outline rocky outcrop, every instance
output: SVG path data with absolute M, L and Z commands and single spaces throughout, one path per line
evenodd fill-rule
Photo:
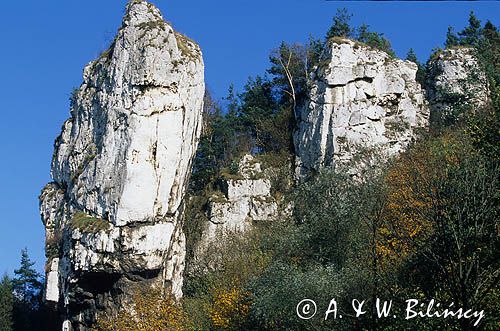
M 477 61 L 475 49 L 468 47 L 458 47 L 440 51 L 430 60 L 428 65 L 429 71 L 427 82 L 427 95 L 431 108 L 432 117 L 437 121 L 451 121 L 459 119 L 463 112 L 476 109 L 487 104 L 489 99 L 488 83 L 484 72 Z
M 101 310 L 109 314 L 119 310 L 127 303 L 132 293 L 140 286 L 163 286 L 179 297 L 182 293 L 182 274 L 184 266 L 185 242 L 182 226 L 183 199 L 201 128 L 204 89 L 204 68 L 200 49 L 194 42 L 174 30 L 162 17 L 158 9 L 145 1 L 135 0 L 128 3 L 122 25 L 111 47 L 98 58 L 85 67 L 82 86 L 73 93 L 71 101 L 71 117 L 64 123 L 61 135 L 56 139 L 51 171 L 53 181 L 44 188 L 40 197 L 40 211 L 46 230 L 47 276 L 45 299 L 58 308 L 64 320 L 64 326 L 72 330 L 86 330 Z
M 298 177 L 306 176 L 324 167 L 332 166 L 337 163 L 346 163 L 366 148 L 379 147 L 387 157 L 401 151 L 414 137 L 415 129 L 427 126 L 429 113 L 421 87 L 416 81 L 417 64 L 393 58 L 386 53 L 347 39 L 334 39 L 329 42 L 320 64 L 311 78 L 310 100 L 300 112 L 298 120 L 299 128 L 295 135 L 296 157 L 296 173 Z
M 254 222 L 274 220 L 278 215 L 278 205 L 271 193 L 271 183 L 262 170 L 261 164 L 254 159 L 251 155 L 246 155 L 239 161 L 238 170 L 235 174 L 226 174 L 225 177 L 220 179 L 221 192 L 215 193 L 209 198 L 208 209 L 208 227 L 203 235 L 202 246 L 216 239 L 219 234 L 224 235 L 225 232 L 232 232 L 236 231 L 243 232 L 250 228 Z

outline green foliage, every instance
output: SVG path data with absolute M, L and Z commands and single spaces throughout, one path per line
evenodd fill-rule
M 293 188 L 293 171 L 292 167 L 293 161 L 293 157 L 294 156 L 283 150 L 282 152 L 261 154 L 256 157 L 256 161 L 261 163 L 263 170 L 266 171 L 266 177 L 271 181 L 271 194 L 277 201 L 281 201 L 282 198 L 288 198 L 290 192 Z
M 242 128 L 239 122 L 236 114 L 238 106 L 232 85 L 229 90 L 229 95 L 226 100 L 229 102 L 228 113 L 224 116 L 220 105 L 213 100 L 209 92 L 205 90 L 203 117 L 204 115 L 204 126 L 194 162 L 192 175 L 190 181 L 190 191 L 198 194 L 214 182 L 222 168 L 228 166 L 230 162 L 248 149 L 248 137 L 242 132 Z
M 110 225 L 108 221 L 94 217 L 92 217 L 83 212 L 76 212 L 73 217 L 71 221 L 71 225 L 74 229 L 78 229 L 83 232 L 96 233 L 103 230 L 108 230 Z
M 239 165 L 237 161 L 235 160 L 233 160 L 230 165 L 229 170 L 231 175 L 237 175 L 239 172 Z
M 197 261 L 190 261 L 187 269 L 184 302 L 194 330 L 332 330 L 374 329 L 389 330 L 417 329 L 422 330 L 469 330 L 471 325 L 457 320 L 429 319 L 376 319 L 372 310 L 358 320 L 345 314 L 343 319 L 325 321 L 321 314 L 308 321 L 299 320 L 295 314 L 296 303 L 307 297 L 315 299 L 321 312 L 333 296 L 341 299 L 340 306 L 349 307 L 351 298 L 364 298 L 370 306 L 376 297 L 393 298 L 396 307 L 402 307 L 408 297 L 428 301 L 433 298 L 448 305 L 452 300 L 466 308 L 485 309 L 487 318 L 480 327 L 493 331 L 497 326 L 500 297 L 498 269 L 499 244 L 498 229 L 499 89 L 499 33 L 490 21 L 477 31 L 477 20 L 470 18 L 469 27 L 456 36 L 450 28 L 446 46 L 474 45 L 489 81 L 492 103 L 485 109 L 474 109 L 469 95 L 448 95 L 454 111 L 470 113 L 463 121 L 453 121 L 419 138 L 407 152 L 386 164 L 366 153 L 361 161 L 373 160 L 379 170 L 363 169 L 362 176 L 353 177 L 348 170 L 353 164 L 322 171 L 291 190 L 290 174 L 291 134 L 295 128 L 294 115 L 296 108 L 305 102 L 308 91 L 307 76 L 318 62 L 324 45 L 312 40 L 307 46 L 283 44 L 271 53 L 268 76 L 258 76 L 249 80 L 242 93 L 237 94 L 231 87 L 223 108 L 215 103 L 205 114 L 207 121 L 193 173 L 199 197 L 191 199 L 186 219 L 188 247 L 198 240 L 204 223 L 208 223 L 204 212 L 218 177 L 238 177 L 236 166 L 241 154 L 252 152 L 268 173 L 277 168 L 273 180 L 273 194 L 278 197 L 285 195 L 292 203 L 293 215 L 269 224 L 258 226 L 246 234 L 227 233 L 196 256 Z M 369 31 L 366 25 L 360 27 L 356 36 L 349 24 L 350 14 L 340 10 L 329 33 L 333 37 L 356 37 L 359 41 L 391 53 L 390 45 L 382 34 Z M 411 49 L 406 58 L 418 64 L 417 80 L 424 83 L 426 72 Z M 395 133 L 404 128 L 398 122 L 387 125 Z M 404 315 L 403 308 L 394 308 L 397 315 Z
M 304 105 L 307 94 L 307 76 L 319 60 L 322 43 L 311 38 L 306 46 L 282 44 L 279 48 L 273 51 L 270 56 L 271 67 L 266 72 L 272 76 L 259 76 L 249 79 L 242 93 L 236 94 L 231 85 L 223 107 L 214 101 L 207 92 L 205 96 L 205 108 L 204 113 L 205 123 L 193 167 L 192 177 L 190 183 L 190 191 L 199 195 L 207 187 L 211 187 L 218 177 L 222 175 L 227 178 L 235 178 L 234 163 L 245 154 L 291 154 L 293 150 L 293 133 L 295 129 L 295 115 L 296 107 Z
M 238 114 L 242 125 L 248 128 L 251 136 L 255 138 L 255 143 L 257 148 L 262 149 L 266 148 L 272 140 L 271 133 L 265 126 L 269 118 L 277 113 L 278 109 L 278 105 L 273 92 L 273 87 L 270 81 L 266 78 L 258 76 L 254 79 L 250 78 L 244 88 L 244 92 L 239 96 L 241 102 Z
M 326 323 L 322 320 L 323 316 L 319 316 L 313 320 L 301 320 L 297 318 L 294 307 L 305 298 L 313 298 L 321 308 L 327 307 L 332 295 L 341 298 L 345 295 L 342 282 L 343 277 L 334 267 L 318 265 L 304 268 L 280 262 L 275 262 L 260 275 L 250 286 L 252 294 L 251 318 L 257 330 L 331 330 L 334 324 L 330 322 Z
M 384 37 L 382 33 L 370 31 L 368 25 L 364 24 L 357 28 L 352 28 L 349 24 L 352 14 L 348 13 L 347 8 L 337 9 L 337 12 L 333 20 L 334 23 L 328 32 L 326 38 L 327 41 L 334 41 L 338 38 L 346 38 L 356 40 L 373 48 L 381 50 L 389 54 L 390 56 L 395 57 L 395 52 L 393 51 L 389 40 Z
M 469 137 L 456 130 L 421 142 L 407 153 L 402 159 L 398 160 L 391 180 L 393 192 L 399 192 L 391 202 L 391 211 L 400 210 L 400 213 L 390 214 L 387 221 L 393 234 L 399 243 L 393 246 L 394 254 L 400 255 L 399 261 L 403 263 L 400 270 L 401 284 L 413 295 L 419 294 L 427 298 L 437 298 L 442 301 L 454 301 L 460 307 L 484 308 L 489 319 L 483 322 L 483 326 L 494 327 L 496 316 L 494 303 L 498 295 L 498 287 L 500 264 L 497 257 L 500 253 L 500 240 L 498 233 L 499 196 L 498 191 L 499 181 L 498 160 L 492 160 L 480 154 L 471 144 Z M 469 321 L 452 321 L 441 323 L 451 329 L 456 328 L 466 330 L 471 328 Z M 413 228 L 407 235 L 403 228 Z
M 333 24 L 327 33 L 326 38 L 329 39 L 335 37 L 339 37 L 350 38 L 353 34 L 353 29 L 349 26 L 351 17 L 352 19 L 352 14 L 350 14 L 346 8 L 338 8 L 336 14 L 333 19 Z
M 497 234 L 498 205 L 498 161 L 483 155 L 459 129 L 436 136 L 425 136 L 406 153 L 389 166 L 389 171 L 365 172 L 362 178 L 352 178 L 345 169 L 325 170 L 296 188 L 293 195 L 294 214 L 291 220 L 282 220 L 258 229 L 259 235 L 229 236 L 229 242 L 220 242 L 206 253 L 208 264 L 202 265 L 188 276 L 186 295 L 201 329 L 217 329 L 210 320 L 210 312 L 215 302 L 212 295 L 223 288 L 225 295 L 249 292 L 250 305 L 246 321 L 238 320 L 236 329 L 257 330 L 299 330 L 406 329 L 416 326 L 422 330 L 469 330 L 470 324 L 451 319 L 379 320 L 372 311 L 362 318 L 345 317 L 341 320 L 325 320 L 321 314 L 306 322 L 295 317 L 295 305 L 304 298 L 314 298 L 319 307 L 325 308 L 332 297 L 340 298 L 339 306 L 349 307 L 351 298 L 365 298 L 370 306 L 376 297 L 393 298 L 395 307 L 404 307 L 406 299 L 415 297 L 426 302 L 433 298 L 446 303 L 453 301 L 464 307 L 486 310 L 487 318 L 482 325 L 486 329 L 493 329 L 498 316 L 498 259 L 500 244 Z M 395 308 L 398 315 L 404 315 L 402 308 Z M 459 270 L 469 270 L 466 275 Z
M 413 48 L 410 48 L 407 54 L 405 59 L 409 61 L 413 62 L 417 64 L 418 68 L 416 76 L 416 80 L 423 86 L 426 80 L 426 72 L 425 65 L 424 65 L 420 62 L 419 62 L 415 52 L 414 52 Z
M 453 29 L 449 27 L 446 42 L 447 47 L 466 46 L 475 48 L 475 54 L 479 60 L 480 70 L 484 71 L 489 89 L 489 97 L 491 101 L 487 106 L 480 110 L 471 102 L 478 91 L 470 88 L 479 78 L 478 72 L 474 72 L 458 84 L 462 84 L 466 93 L 448 93 L 440 91 L 446 98 L 446 103 L 450 105 L 448 114 L 443 117 L 437 127 L 455 125 L 462 114 L 466 114 L 465 119 L 466 124 L 465 129 L 470 136 L 475 147 L 490 158 L 498 158 L 500 154 L 498 143 L 500 139 L 500 133 L 498 129 L 500 121 L 500 34 L 497 28 L 492 22 L 488 21 L 481 28 L 481 23 L 471 11 L 469 19 L 469 25 L 457 35 L 453 34 Z M 436 51 L 431 58 L 438 56 L 441 51 Z M 434 68 L 428 67 L 427 72 L 431 72 Z
M 36 263 L 30 259 L 28 254 L 27 247 L 21 251 L 21 264 L 19 269 L 14 270 L 14 274 L 17 276 L 13 280 L 13 290 L 17 298 L 21 301 L 26 303 L 30 303 L 34 302 L 37 293 L 41 288 L 41 282 L 39 281 L 40 275 L 33 267 Z
M 4 274 L 0 283 L 0 331 L 13 331 L 13 303 L 14 301 L 12 283 L 7 274 Z
M 460 45 L 467 46 L 478 46 L 480 41 L 481 35 L 481 23 L 475 15 L 473 11 L 471 11 L 469 17 L 469 25 L 465 29 L 458 33 L 460 37 Z
M 21 251 L 21 261 L 19 269 L 14 270 L 15 276 L 12 281 L 12 287 L 15 300 L 14 301 L 14 312 L 13 317 L 15 330 L 26 331 L 33 330 L 36 325 L 41 327 L 41 324 L 37 324 L 37 320 L 40 318 L 39 313 L 42 307 L 42 283 L 40 274 L 32 267 L 36 264 L 29 257 L 27 249 L 26 248 Z
M 410 48 L 406 56 L 406 60 L 413 62 L 417 64 L 420 62 L 418 60 L 416 54 L 413 49 L 414 48 Z
M 75 87 L 71 92 L 70 95 L 69 99 L 70 103 L 70 108 L 72 108 L 76 106 L 76 103 L 78 95 L 79 89 Z
M 282 42 L 280 46 L 271 53 L 270 58 L 271 67 L 267 71 L 272 77 L 272 82 L 279 104 L 288 108 L 301 106 L 306 102 L 308 91 L 307 84 L 308 76 L 319 62 L 324 47 L 321 41 L 310 37 L 308 42 L 304 45 L 300 44 L 289 44 Z
M 447 31 L 445 45 L 446 48 L 454 47 L 459 45 L 460 43 L 459 37 L 454 33 L 454 31 L 453 27 L 449 26 Z
M 500 240 L 497 234 L 497 222 L 499 218 L 499 166 L 491 165 L 478 155 L 471 153 L 455 167 L 451 169 L 447 177 L 435 184 L 437 189 L 436 198 L 442 201 L 442 205 L 432 208 L 433 218 L 436 225 L 430 238 L 425 243 L 417 247 L 418 252 L 413 263 L 419 265 L 419 269 L 425 265 L 425 271 L 417 281 L 424 292 L 431 294 L 442 291 L 455 302 L 460 303 L 460 307 L 480 307 L 489 301 L 490 291 L 498 285 L 498 272 L 500 268 Z M 469 270 L 466 274 L 459 270 Z
M 219 233 L 217 239 L 204 247 L 197 255 L 197 260 L 191 260 L 186 272 L 184 292 L 187 312 L 194 324 L 194 330 L 220 330 L 247 329 L 241 326 L 241 318 L 235 318 L 225 319 L 233 313 L 228 312 L 222 301 L 225 297 L 233 303 L 236 309 L 244 309 L 240 302 L 236 302 L 234 294 L 243 299 L 245 291 L 245 286 L 251 278 L 260 273 L 268 263 L 269 257 L 260 247 L 260 238 L 264 231 L 257 227 L 243 235 L 231 232 Z M 226 312 L 220 317 L 215 313 L 222 313 L 221 309 Z
M 394 57 L 396 55 L 392 49 L 390 42 L 384 37 L 382 33 L 380 33 L 369 31 L 369 26 L 363 23 L 358 29 L 356 39 L 361 42 L 369 46 L 383 51 Z
M 473 116 L 469 117 L 466 129 L 467 134 L 469 134 L 472 140 L 473 145 L 484 155 L 493 160 L 497 160 L 500 159 L 500 146 L 498 142 L 500 141 L 500 113 L 497 105 L 496 109 L 491 107 Z
M 294 215 L 303 233 L 304 242 L 301 250 L 303 258 L 307 260 L 313 260 L 323 264 L 328 263 L 343 267 L 351 260 L 352 256 L 357 249 L 355 237 L 359 234 L 354 230 L 359 228 L 361 204 L 357 200 L 356 186 L 351 178 L 346 173 L 323 171 L 317 177 L 297 188 L 294 193 Z M 318 203 L 321 200 L 321 208 L 309 208 Z M 340 249 L 349 243 L 352 250 Z

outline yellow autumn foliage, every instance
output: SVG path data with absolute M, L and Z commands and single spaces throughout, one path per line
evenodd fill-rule
M 420 143 L 414 146 L 400 157 L 391 167 L 387 173 L 385 180 L 388 187 L 388 194 L 383 226 L 379 229 L 380 239 L 377 243 L 376 248 L 383 265 L 394 264 L 402 262 L 406 256 L 414 252 L 417 241 L 423 242 L 432 232 L 432 226 L 437 208 L 447 202 L 436 194 L 437 189 L 436 184 L 446 179 L 449 169 L 458 163 L 460 159 L 460 154 L 464 148 L 461 144 L 462 138 L 456 133 L 449 133 L 436 138 L 430 143 Z
M 176 302 L 173 298 L 163 296 L 160 290 L 147 289 L 139 291 L 134 295 L 132 304 L 129 308 L 124 310 L 113 316 L 104 316 L 99 318 L 94 328 L 95 331 L 149 331 L 153 330 L 158 331 L 181 331 L 188 330 L 189 321 L 180 304 Z
M 212 305 L 209 311 L 210 319 L 214 327 L 221 330 L 238 330 L 243 322 L 244 322 L 249 312 L 250 304 L 249 297 L 249 293 L 235 287 L 228 290 L 217 290 L 214 296 Z

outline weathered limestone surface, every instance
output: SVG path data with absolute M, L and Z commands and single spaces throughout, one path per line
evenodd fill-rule
M 218 234 L 223 234 L 228 231 L 244 231 L 251 227 L 253 222 L 273 220 L 278 214 L 278 204 L 271 195 L 271 185 L 270 180 L 266 178 L 261 168 L 261 164 L 255 161 L 251 155 L 246 155 L 240 160 L 237 178 L 221 180 L 222 195 L 215 195 L 210 198 L 208 215 L 209 221 L 208 228 L 203 236 L 203 244 L 208 243 L 216 238 Z
M 324 167 L 332 166 L 338 162 L 347 162 L 365 148 L 379 147 L 388 156 L 398 153 L 413 139 L 415 129 L 427 126 L 429 113 L 422 89 L 415 79 L 418 66 L 412 62 L 391 58 L 387 53 L 344 39 L 330 41 L 320 64 L 311 78 L 310 102 L 301 110 L 298 120 L 299 128 L 295 136 L 296 156 L 296 173 L 298 177 L 303 177 Z
M 427 82 L 427 94 L 433 116 L 439 117 L 454 116 L 460 116 L 460 114 L 451 114 L 452 107 L 465 109 L 469 106 L 475 108 L 483 106 L 489 102 L 488 84 L 485 73 L 481 68 L 476 57 L 475 49 L 467 47 L 461 47 L 459 48 L 452 48 L 441 51 L 429 64 L 429 76 Z
M 82 86 L 72 94 L 71 117 L 64 123 L 61 135 L 56 139 L 51 171 L 53 181 L 44 188 L 40 197 L 40 211 L 46 230 L 47 265 L 48 269 L 45 299 L 58 308 L 64 320 L 64 326 L 73 330 L 86 330 L 99 311 L 116 312 L 126 304 L 135 289 L 142 285 L 167 286 L 178 298 L 182 293 L 182 274 L 184 266 L 185 240 L 181 225 L 183 199 L 201 128 L 204 89 L 204 67 L 200 49 L 195 43 L 175 31 L 165 22 L 158 9 L 145 1 L 135 0 L 128 4 L 122 25 L 111 47 L 98 58 L 85 67 Z

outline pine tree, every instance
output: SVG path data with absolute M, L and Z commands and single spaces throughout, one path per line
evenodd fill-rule
M 352 37 L 352 30 L 349 24 L 352 14 L 348 13 L 347 8 L 337 9 L 337 12 L 333 19 L 333 25 L 329 30 L 327 34 L 327 39 L 335 37 L 343 37 L 347 38 Z
M 406 60 L 413 62 L 417 64 L 419 64 L 419 62 L 417 58 L 416 54 L 413 49 L 414 48 L 410 48 L 406 56 Z
M 454 31 L 453 27 L 449 26 L 447 32 L 446 36 L 445 47 L 448 48 L 459 45 L 460 39 L 459 41 L 459 37 L 454 33 Z
M 12 319 L 13 309 L 13 301 L 14 299 L 12 291 L 12 282 L 5 273 L 0 284 L 0 331 L 12 331 L 13 323 Z
M 406 56 L 406 60 L 413 62 L 417 64 L 418 68 L 416 76 L 416 80 L 421 84 L 423 85 L 425 81 L 426 77 L 426 73 L 425 66 L 421 63 L 419 62 L 415 52 L 414 52 L 413 48 L 410 48 Z
M 356 39 L 361 42 L 367 45 L 385 52 L 392 56 L 395 56 L 395 54 L 389 41 L 389 40 L 384 37 L 382 33 L 374 32 L 369 30 L 369 26 L 363 23 L 357 30 L 357 34 Z
M 460 44 L 464 46 L 478 46 L 481 36 L 482 31 L 481 27 L 481 23 L 479 19 L 475 15 L 473 11 L 471 11 L 469 17 L 469 25 L 465 29 L 458 33 L 460 37 Z
M 16 298 L 25 303 L 33 303 L 35 298 L 40 290 L 42 285 L 39 279 L 40 279 L 41 275 L 32 267 L 36 264 L 29 257 L 27 247 L 21 251 L 21 264 L 19 269 L 13 270 L 16 276 L 13 281 L 13 287 Z
M 15 330 L 33 330 L 36 320 L 36 316 L 41 307 L 42 282 L 40 281 L 41 275 L 32 267 L 36 264 L 29 257 L 27 247 L 21 251 L 21 264 L 19 269 L 14 270 L 16 277 L 12 280 L 14 297 L 14 313 L 13 315 Z

